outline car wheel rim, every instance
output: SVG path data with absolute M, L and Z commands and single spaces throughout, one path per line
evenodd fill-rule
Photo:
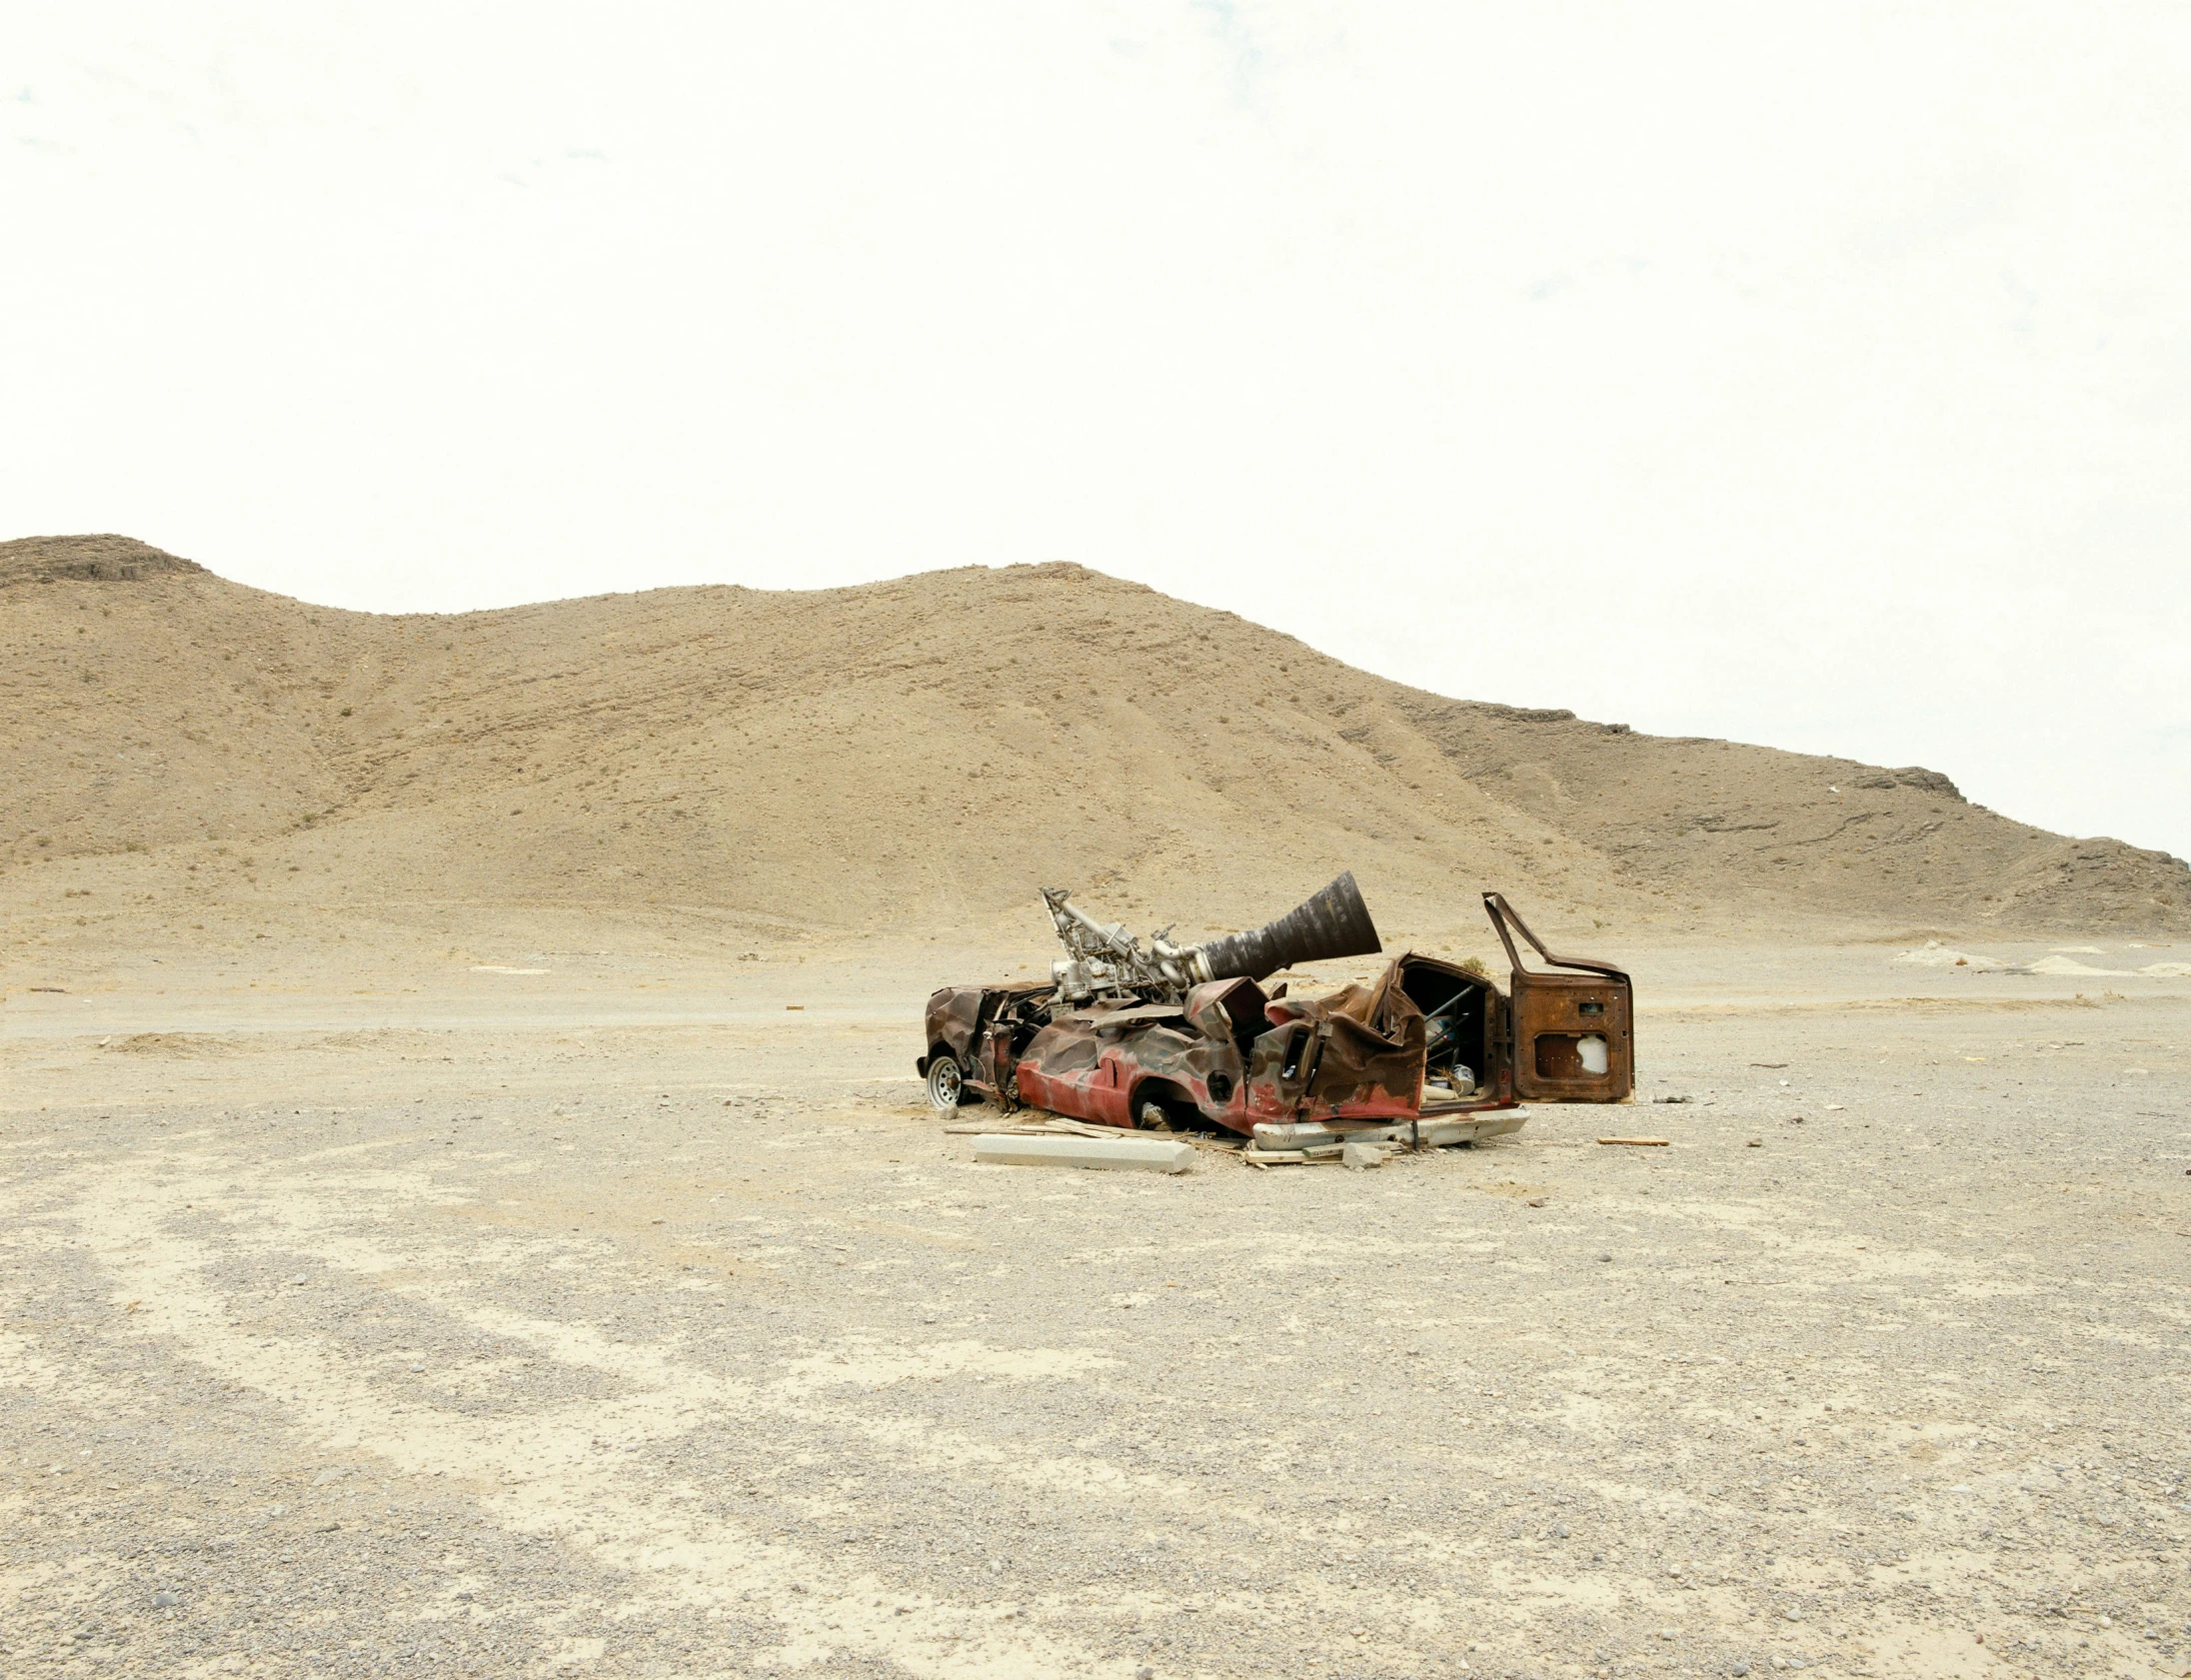
M 929 1076 L 929 1088 L 932 1101 L 938 1108 L 952 1108 L 959 1104 L 963 1083 L 960 1068 L 955 1060 L 947 1056 L 939 1058 L 932 1066 Z

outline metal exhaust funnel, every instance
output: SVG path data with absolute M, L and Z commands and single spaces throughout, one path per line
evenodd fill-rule
M 1295 909 L 1257 929 L 1213 939 L 1198 947 L 1195 968 L 1207 970 L 1200 977 L 1210 979 L 1245 977 L 1256 980 L 1294 964 L 1338 957 L 1374 954 L 1382 944 L 1350 870 L 1338 876 Z

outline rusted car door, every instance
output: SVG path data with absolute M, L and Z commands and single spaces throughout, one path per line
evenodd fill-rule
M 1497 892 L 1484 892 L 1485 909 L 1506 950 L 1511 967 L 1506 1038 L 1515 1094 L 1523 1099 L 1614 1102 L 1632 1092 L 1634 1059 L 1631 979 L 1625 971 L 1596 960 L 1553 955 Z M 1516 931 L 1536 952 L 1552 971 L 1525 969 L 1513 939 Z
M 1123 1126 L 1131 1124 L 1127 1107 L 1133 1070 L 1114 1033 L 1103 1035 L 1080 1019 L 1070 1018 L 1047 1027 L 1037 1035 L 1017 1065 L 1017 1087 L 1021 1100 L 1031 1105 L 1092 1122 Z

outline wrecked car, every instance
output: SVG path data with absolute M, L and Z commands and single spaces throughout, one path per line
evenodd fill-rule
M 1056 887 L 1043 892 L 1066 952 L 1047 983 L 942 987 L 928 1001 L 925 1050 L 916 1063 L 934 1105 L 947 1111 L 978 1097 L 1119 1127 L 1174 1129 L 1199 1122 L 1250 1137 L 1262 1127 L 1339 1122 L 1393 1123 L 1511 1109 L 1523 1100 L 1622 1101 L 1633 1089 L 1631 979 L 1611 963 L 1553 955 L 1497 892 L 1485 891 L 1482 902 L 1511 964 L 1505 989 L 1474 965 L 1409 951 L 1394 957 L 1379 976 L 1314 998 L 1288 996 L 1286 982 L 1264 989 L 1268 978 L 1298 963 L 1378 953 L 1382 945 L 1350 871 L 1268 925 L 1182 948 L 1158 932 L 1145 948 L 1121 926 L 1096 921 Z M 1525 967 L 1514 934 L 1535 950 L 1541 966 Z

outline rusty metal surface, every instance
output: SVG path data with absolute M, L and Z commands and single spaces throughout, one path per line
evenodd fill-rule
M 1434 1070 L 1435 1052 L 1464 1063 L 1474 1075 L 1474 1092 L 1462 1098 L 1424 1096 L 1423 1113 L 1462 1113 L 1486 1106 L 1510 1105 L 1515 1098 L 1509 1052 L 1510 1030 L 1508 1000 L 1487 976 L 1462 964 L 1411 951 L 1402 953 L 1393 963 L 1398 982 L 1426 1013 L 1426 1028 L 1433 1012 L 1445 1017 L 1446 1032 L 1435 1041 L 1426 1033 L 1426 1076 Z
M 1268 1028 L 1267 997 L 1256 981 L 1241 976 L 1204 983 L 1188 992 L 1184 1005 L 1186 1017 L 1206 1038 L 1232 1040 L 1244 1056 L 1255 1037 Z
M 1634 1074 L 1629 976 L 1609 963 L 1553 956 L 1497 893 L 1484 894 L 1485 907 L 1512 963 L 1510 995 L 1473 968 L 1411 951 L 1394 958 L 1373 983 L 1352 983 L 1319 998 L 1271 996 L 1249 976 L 1224 977 L 1152 996 L 1124 988 L 1071 1005 L 1055 985 L 946 987 L 929 999 L 928 1054 L 948 1052 L 960 1061 L 969 1089 L 1012 1106 L 1020 1102 L 1097 1124 L 1173 1123 L 1195 1118 L 1249 1136 L 1257 1123 L 1388 1122 L 1512 1109 L 1518 1099 L 1612 1101 L 1628 1095 Z M 1516 930 L 1552 970 L 1525 969 L 1513 940 Z
M 1601 960 L 1553 955 L 1497 892 L 1483 893 L 1484 906 L 1510 958 L 1511 1063 L 1514 1092 L 1524 1099 L 1613 1102 L 1632 1092 L 1634 1059 L 1631 980 L 1625 971 Z M 1524 968 L 1512 933 L 1517 932 L 1549 967 L 1570 972 L 1549 972 Z
M 1151 1003 L 1118 1007 L 1092 1005 L 1088 1008 L 1055 1015 L 1057 1022 L 1084 1025 L 1093 1028 L 1116 1030 L 1127 1026 L 1187 1018 L 1184 1007 L 1175 1003 Z
M 1321 999 L 1279 999 L 1266 1007 L 1273 1028 L 1256 1039 L 1248 1073 L 1248 1105 L 1254 1120 L 1313 1119 L 1343 1112 L 1354 1117 L 1402 1117 L 1418 1111 L 1423 1080 L 1425 1032 L 1422 1013 L 1399 984 L 1400 967 L 1395 961 L 1374 984 L 1353 983 Z
M 944 1050 L 966 1061 L 984 999 L 991 994 L 991 988 L 973 986 L 944 987 L 932 994 L 927 1007 L 923 1072 L 928 1055 Z
M 970 1085 L 979 1092 L 995 1095 L 1009 1104 L 1015 1100 L 1012 1069 L 1037 1025 L 1026 1018 L 1031 1006 L 1049 997 L 1050 987 L 1040 984 L 942 987 L 930 997 L 926 1014 L 926 1048 L 916 1067 L 925 1075 L 931 1055 L 946 1052 L 958 1059 Z

